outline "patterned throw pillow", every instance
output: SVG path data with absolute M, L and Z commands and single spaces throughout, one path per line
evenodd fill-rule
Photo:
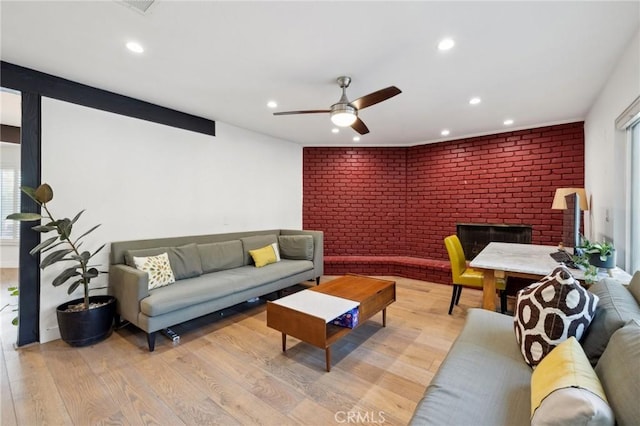
M 147 272 L 149 276 L 148 285 L 149 290 L 165 286 L 175 282 L 175 278 L 169 262 L 168 253 L 163 253 L 156 256 L 142 257 L 133 257 L 134 262 L 137 269 Z
M 565 266 L 560 266 L 540 281 L 518 292 L 514 322 L 516 338 L 526 362 L 533 366 L 537 365 L 552 349 L 572 336 L 579 340 L 593 319 L 598 299 L 596 295 L 589 292 L 576 280 Z

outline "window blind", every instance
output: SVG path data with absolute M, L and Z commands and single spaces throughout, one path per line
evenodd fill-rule
M 19 237 L 19 222 L 5 219 L 7 215 L 20 211 L 20 170 L 14 166 L 6 165 L 0 165 L 0 188 L 1 192 L 0 199 L 0 216 L 1 220 L 0 239 L 4 242 L 18 241 Z

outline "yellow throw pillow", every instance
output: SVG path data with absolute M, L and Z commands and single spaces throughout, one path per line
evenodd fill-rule
M 613 425 L 615 420 L 601 384 L 576 338 L 570 337 L 551 351 L 538 365 L 533 372 L 531 380 L 531 425 L 562 424 L 601 425 Z
M 256 267 L 262 267 L 272 263 L 276 263 L 278 259 L 273 245 L 269 245 L 258 249 L 248 251 L 254 261 Z

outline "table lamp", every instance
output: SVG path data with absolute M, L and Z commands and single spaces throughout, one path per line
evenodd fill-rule
M 573 247 L 574 254 L 577 254 L 576 249 L 581 243 L 580 235 L 581 233 L 582 211 L 588 210 L 588 202 L 584 188 L 557 188 L 555 194 L 551 209 L 564 210 L 563 219 L 562 236 L 562 240 L 558 246 L 559 250 L 564 250 L 566 245 Z M 573 194 L 577 195 L 578 200 L 576 203 L 575 196 Z M 566 203 L 568 198 L 570 204 Z

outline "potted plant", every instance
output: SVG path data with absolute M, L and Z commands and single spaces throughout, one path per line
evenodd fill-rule
M 10 286 L 12 287 L 8 287 L 9 296 L 13 297 L 17 297 L 19 295 L 19 291 L 18 287 L 14 286 Z M 10 303 L 6 303 L 1 309 L 0 307 L 0 312 L 2 312 L 5 308 L 9 307 L 13 307 L 12 311 L 15 312 L 19 311 L 18 310 L 17 305 Z M 12 325 L 17 326 L 18 324 L 18 318 L 17 316 L 12 319 Z
M 592 242 L 585 238 L 583 238 L 582 243 L 578 248 L 588 260 L 589 265 L 602 268 L 611 269 L 615 267 L 615 255 L 614 257 L 615 250 L 612 244 L 605 242 Z
M 53 189 L 46 182 L 37 188 L 21 187 L 22 191 L 40 206 L 45 214 L 29 213 L 13 213 L 6 218 L 21 221 L 47 221 L 33 227 L 35 231 L 45 234 L 55 231 L 57 235 L 45 239 L 30 251 L 31 255 L 47 253 L 41 261 L 40 268 L 44 269 L 54 264 L 64 262 L 68 265 L 51 283 L 57 287 L 69 282 L 68 294 L 73 293 L 78 287 L 83 286 L 84 297 L 63 304 L 57 307 L 57 319 L 62 340 L 73 346 L 86 346 L 102 340 L 111 334 L 116 304 L 115 298 L 107 295 L 97 296 L 90 296 L 90 281 L 103 272 L 97 269 L 97 265 L 91 265 L 91 259 L 104 248 L 104 244 L 94 251 L 80 251 L 82 239 L 101 225 L 96 225 L 76 238 L 72 237 L 73 228 L 84 211 L 80 211 L 74 218 L 55 219 L 48 207 L 48 203 L 53 199 Z

